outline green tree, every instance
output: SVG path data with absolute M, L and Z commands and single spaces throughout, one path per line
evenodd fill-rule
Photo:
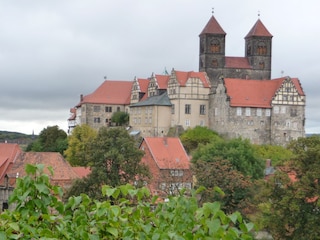
M 117 126 L 121 126 L 126 125 L 129 121 L 129 114 L 125 112 L 117 111 L 119 112 L 114 112 L 111 118 L 111 121 L 115 123 L 116 123 Z
M 215 141 L 222 140 L 217 133 L 211 130 L 206 127 L 198 126 L 194 127 L 196 128 L 186 130 L 180 137 L 180 139 L 184 147 L 188 153 L 189 153 L 196 149 L 201 144 L 205 145 L 213 141 Z
M 292 161 L 287 162 L 285 165 L 279 168 L 274 177 L 269 180 L 265 185 L 266 200 L 259 203 L 261 204 L 265 227 L 269 229 L 275 239 L 319 239 L 320 233 L 319 225 L 320 217 L 320 204 L 319 200 L 320 192 L 319 180 L 320 172 L 320 137 L 310 137 L 308 138 L 300 138 L 291 142 L 288 146 L 288 149 L 292 150 L 295 155 Z
M 62 130 L 56 125 L 57 126 L 49 126 L 41 131 L 37 140 L 27 147 L 27 151 L 46 152 L 60 152 L 62 155 L 63 153 L 67 147 L 67 136 L 66 132 Z
M 147 166 L 141 163 L 141 159 L 144 153 L 143 151 L 139 150 L 136 146 L 135 140 L 128 133 L 124 128 L 109 128 L 103 127 L 100 128 L 96 137 L 90 146 L 88 160 L 92 165 L 92 172 L 88 177 L 75 183 L 75 185 L 70 189 L 70 193 L 78 195 L 82 192 L 87 192 L 92 197 L 100 198 L 101 194 L 99 190 L 102 184 L 106 184 L 112 186 L 117 186 L 128 183 L 140 182 L 148 181 L 150 174 Z
M 200 146 L 192 155 L 192 162 L 195 163 L 199 160 L 210 162 L 217 158 L 229 160 L 233 167 L 240 172 L 245 176 L 249 176 L 253 179 L 258 179 L 263 177 L 263 172 L 265 164 L 259 157 L 256 153 L 252 145 L 248 140 L 244 140 L 239 138 L 226 141 L 217 141 L 213 143 L 210 143 L 204 146 Z
M 220 208 L 219 202 L 207 203 L 199 208 L 195 197 L 178 196 L 169 198 L 168 202 L 161 202 L 155 206 L 156 197 L 150 198 L 150 192 L 145 188 L 136 189 L 131 185 L 124 185 L 114 188 L 104 185 L 102 189 L 103 201 L 92 200 L 87 194 L 71 197 L 63 204 L 59 199 L 62 193 L 60 187 L 50 185 L 49 177 L 42 172 L 43 166 L 39 165 L 34 166 L 28 165 L 26 169 L 28 176 L 17 180 L 17 185 L 10 199 L 10 204 L 15 204 L 17 208 L 0 213 L 0 239 L 7 239 L 112 239 L 192 239 L 214 239 L 247 240 L 253 239 L 249 233 L 255 227 L 252 223 L 244 221 L 240 213 L 225 214 Z
M 262 159 L 271 159 L 274 166 L 276 166 L 283 163 L 288 160 L 292 159 L 293 155 L 292 151 L 282 146 L 270 145 L 253 145 L 254 148 L 256 152 L 260 157 Z
M 207 189 L 202 193 L 201 198 L 201 202 L 207 202 L 218 201 L 222 203 L 222 208 L 225 212 L 230 213 L 237 211 L 237 210 L 243 213 L 247 213 L 250 208 L 250 203 L 252 183 L 248 177 L 246 177 L 241 173 L 233 168 L 232 164 L 227 160 L 218 159 L 214 158 L 209 162 L 199 160 L 192 164 L 192 169 L 197 178 L 196 187 L 203 186 Z M 224 194 L 220 194 L 213 189 L 217 186 L 223 190 Z
M 66 157 L 66 161 L 67 159 L 71 165 L 76 166 L 89 166 L 94 164 L 89 162 L 90 149 L 90 145 L 93 141 L 95 138 L 97 134 L 96 130 L 95 130 L 88 125 L 86 124 L 82 124 L 84 125 L 79 125 L 74 128 L 71 134 L 68 138 L 68 147 L 65 151 L 64 153 Z

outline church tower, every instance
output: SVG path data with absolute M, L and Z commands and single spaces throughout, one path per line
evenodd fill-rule
M 272 37 L 273 37 L 267 29 L 263 24 L 259 18 L 245 38 L 245 55 L 248 59 L 249 63 L 252 67 L 253 71 L 250 77 L 253 79 L 271 79 L 271 66 L 272 52 L 271 54 L 272 48 Z
M 200 38 L 200 42 L 199 71 L 206 72 L 213 86 L 217 85 L 219 77 L 223 74 L 223 70 L 225 65 L 225 40 L 226 34 L 220 25 L 217 21 L 214 16 L 212 16 L 202 31 L 199 36 Z

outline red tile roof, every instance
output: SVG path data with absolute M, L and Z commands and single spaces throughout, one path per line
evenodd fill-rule
M 245 38 L 248 38 L 253 36 L 266 37 L 273 37 L 261 21 L 259 18 L 257 21 L 249 32 L 246 36 Z
M 209 88 L 210 86 L 210 82 L 205 72 L 195 72 L 191 71 L 187 72 L 179 71 L 175 71 L 176 76 L 178 83 L 179 81 L 180 86 L 186 86 L 186 84 L 190 77 L 191 78 L 198 78 L 200 79 L 202 83 L 205 88 Z
M 149 79 L 138 79 L 138 83 L 140 88 L 140 92 L 145 93 L 147 92 L 149 81 Z
M 169 78 L 170 80 L 170 76 L 168 75 L 155 75 L 155 77 L 157 81 L 158 85 L 158 89 L 167 89 Z
M 89 103 L 106 104 L 110 104 L 129 105 L 130 103 L 131 91 L 133 82 L 131 81 L 118 81 L 106 80 L 92 93 L 83 97 L 83 99 L 80 103 Z
M 144 139 L 151 153 L 153 158 L 160 169 L 189 169 L 190 164 L 190 160 L 179 138 L 169 137 L 145 137 Z
M 76 109 L 75 108 L 71 108 L 70 111 L 70 115 L 71 115 L 68 119 L 69 121 L 77 119 L 76 118 Z
M 22 151 L 19 146 L 18 144 L 4 143 L 0 143 L 0 182 L 2 182 L 3 178 L 5 175 L 9 167 L 10 167 L 17 157 Z
M 79 176 L 79 178 L 87 177 L 91 172 L 91 169 L 88 167 L 72 167 L 73 171 Z
M 250 107 L 271 108 L 271 102 L 277 91 L 279 89 L 286 79 L 291 79 L 287 77 L 283 77 L 278 79 L 268 80 L 249 80 L 239 79 L 225 78 L 224 80 L 227 91 L 227 94 L 230 98 L 230 106 L 237 107 L 237 106 L 242 107 Z M 297 90 L 300 95 L 304 95 L 304 94 L 298 79 L 293 77 L 291 80 L 294 84 Z
M 217 21 L 213 15 L 208 22 L 205 27 L 200 34 L 200 36 L 204 34 L 217 34 L 226 35 L 226 33 L 225 32 Z
M 225 57 L 225 67 L 228 68 L 232 68 L 247 69 L 251 69 L 252 67 L 249 63 L 248 58 L 244 57 Z
M 70 184 L 73 179 L 80 178 L 73 170 L 69 163 L 64 159 L 60 153 L 52 152 L 22 152 L 17 158 L 13 164 L 11 168 L 7 173 L 10 179 L 13 179 L 17 176 L 22 177 L 26 175 L 25 170 L 25 166 L 28 164 L 41 164 L 45 165 L 44 172 L 49 175 L 52 182 L 64 182 Z M 49 166 L 53 167 L 54 175 L 50 176 L 50 173 L 47 168 Z

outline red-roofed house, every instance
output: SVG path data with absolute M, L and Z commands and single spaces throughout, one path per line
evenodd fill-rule
M 72 131 L 72 128 L 80 124 L 87 124 L 93 128 L 98 129 L 102 126 L 110 126 L 112 114 L 117 111 L 128 112 L 128 107 L 130 103 L 131 93 L 133 81 L 119 81 L 105 80 L 93 93 L 83 96 L 82 94 L 80 97 L 80 102 L 76 106 L 76 119 L 72 116 L 68 119 L 69 125 L 73 127 L 69 128 L 69 132 Z M 74 125 L 70 124 L 70 121 L 74 121 L 76 123 Z
M 305 95 L 301 86 L 297 78 L 283 77 L 278 79 L 268 80 L 250 80 L 225 78 L 220 81 L 211 99 L 210 103 L 213 109 L 210 116 L 210 128 L 229 138 L 240 137 L 250 139 L 252 143 L 261 144 L 265 144 L 286 145 L 289 141 L 305 136 L 304 128 L 305 114 Z
M 140 145 L 140 149 L 144 151 L 145 154 L 141 162 L 148 166 L 152 176 L 152 180 L 148 186 L 153 194 L 165 196 L 175 194 L 178 190 L 183 188 L 190 189 L 192 188 L 193 180 L 190 168 L 190 160 L 179 138 L 161 137 L 145 137 Z

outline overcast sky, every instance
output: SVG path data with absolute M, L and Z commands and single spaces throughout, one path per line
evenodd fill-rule
M 299 78 L 307 97 L 306 120 L 306 133 L 320 133 L 320 76 L 320 25 L 320 0 L 241 0 L 226 0 L 222 1 L 204 0 L 95 0 L 35 1 L 12 0 L 0 2 L 0 130 L 15 131 L 31 134 L 33 130 L 36 135 L 44 128 L 55 125 L 66 131 L 70 108 L 78 104 L 80 94 L 88 94 L 95 90 L 104 80 L 104 75 L 110 80 L 133 80 L 135 76 L 142 78 L 150 77 L 152 73 L 162 74 L 165 68 L 169 71 L 173 68 L 182 71 L 198 71 L 199 45 L 199 35 L 211 16 L 214 7 L 214 15 L 226 33 L 226 56 L 244 56 L 244 38 L 258 18 L 259 10 L 261 20 L 273 36 L 272 77 L 290 76 Z

